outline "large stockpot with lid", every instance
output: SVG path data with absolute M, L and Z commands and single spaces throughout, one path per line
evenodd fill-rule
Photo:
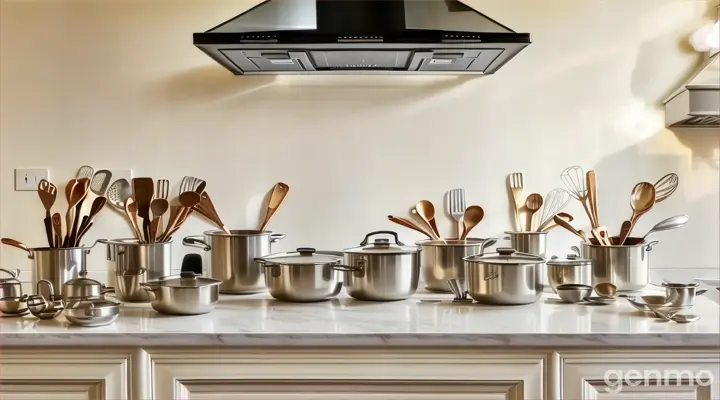
M 330 268 L 345 272 L 343 281 L 347 292 L 350 296 L 358 300 L 381 301 L 393 301 L 406 299 L 414 295 L 417 290 L 419 278 L 421 248 L 413 246 L 407 246 L 399 241 L 397 233 L 393 231 L 375 231 L 367 234 L 358 247 L 343 250 L 345 265 L 334 265 Z M 382 234 L 391 235 L 395 239 L 393 244 L 387 239 L 377 239 L 370 243 L 369 239 L 373 236 Z
M 467 262 L 466 280 L 468 295 L 480 303 L 496 305 L 521 305 L 534 303 L 541 297 L 543 289 L 542 278 L 542 266 L 546 260 L 539 256 L 517 252 L 513 249 L 505 248 L 498 248 L 496 253 L 470 256 L 463 259 Z
M 343 259 L 343 254 L 338 252 L 318 251 L 313 248 L 300 248 L 294 252 L 278 253 L 254 259 L 255 261 L 263 265 L 265 269 L 265 279 L 267 287 L 271 296 L 281 301 L 298 302 L 314 302 L 326 300 L 336 296 L 342 290 L 342 283 L 339 279 L 339 272 L 332 267 L 340 265 Z
M 284 238 L 285 234 L 273 233 L 269 231 L 233 230 L 228 234 L 221 230 L 205 231 L 203 236 L 191 236 L 183 238 L 183 245 L 200 248 L 205 251 L 205 258 L 203 275 L 210 278 L 221 280 L 220 293 L 227 294 L 251 294 L 266 290 L 264 268 L 254 259 L 271 254 L 271 244 Z
M 425 283 L 425 288 L 430 291 L 447 293 L 451 292 L 448 282 L 449 279 L 457 279 L 462 281 L 465 277 L 465 265 L 463 258 L 469 256 L 483 253 L 484 249 L 496 243 L 496 239 L 469 238 L 464 240 L 453 239 L 439 240 L 424 240 L 414 243 L 422 249 L 421 256 L 421 275 Z
M 549 284 L 554 292 L 557 293 L 557 286 L 564 284 L 577 284 L 581 285 L 592 286 L 592 260 L 580 258 L 579 250 L 575 245 L 571 248 L 577 252 L 569 255 L 565 259 L 553 255 L 546 263 L 547 274 Z

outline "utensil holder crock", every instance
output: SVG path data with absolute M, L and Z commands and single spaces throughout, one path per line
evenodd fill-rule
M 604 246 L 585 243 L 581 243 L 581 249 L 582 257 L 593 261 L 593 286 L 605 282 L 614 284 L 619 292 L 632 292 L 641 290 L 649 284 L 650 252 L 659 241 L 653 241 L 648 243 L 643 242 L 635 245 L 622 245 Z M 637 238 L 628 238 L 630 242 L 635 243 Z

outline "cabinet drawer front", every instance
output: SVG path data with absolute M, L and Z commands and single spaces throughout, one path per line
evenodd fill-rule
M 482 400 L 489 399 L 545 400 L 544 387 L 546 358 L 544 354 L 533 355 L 513 354 L 473 354 L 453 351 L 425 353 L 419 350 L 414 353 L 384 351 L 384 353 L 318 350 L 313 352 L 274 352 L 256 353 L 238 350 L 210 356 L 199 351 L 149 352 L 153 387 L 152 398 L 266 400 L 281 398 L 291 400 L 383 400 Z
M 669 353 L 658 351 L 617 353 L 565 353 L 560 355 L 561 398 L 571 400 L 617 399 L 660 400 L 680 399 L 691 400 L 707 400 L 720 398 L 720 352 L 703 352 L 681 351 Z

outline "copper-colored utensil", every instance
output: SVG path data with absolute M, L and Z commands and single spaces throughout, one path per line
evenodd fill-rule
M 543 206 L 543 196 L 537 193 L 533 193 L 527 197 L 525 204 L 526 209 L 528 210 L 527 221 L 527 231 L 534 231 L 534 216 L 537 211 Z
M 596 174 L 594 170 L 591 170 L 586 172 L 586 180 L 588 199 L 588 206 L 592 214 L 592 218 L 591 223 L 595 225 L 593 227 L 599 227 L 599 220 L 597 208 L 597 189 Z
M 133 196 L 136 202 L 138 216 L 142 219 L 142 234 L 146 243 L 150 243 L 150 227 L 151 223 L 150 212 L 150 205 L 152 201 L 154 193 L 154 179 L 147 177 L 142 177 L 138 178 L 132 178 L 132 184 Z
M 613 245 L 607 227 L 602 226 L 592 229 L 592 233 L 595 238 L 601 246 L 609 246 Z
M 90 182 L 89 178 L 85 177 L 76 180 L 76 182 L 72 189 L 69 204 L 69 211 L 75 209 L 65 217 L 67 217 L 71 220 L 68 226 L 66 237 L 63 246 L 68 247 L 73 247 L 78 230 L 82 205 L 85 198 L 89 190 Z
M 519 232 L 523 231 L 523 225 L 520 218 L 520 210 L 525 206 L 521 200 L 522 193 L 524 186 L 524 179 L 522 173 L 513 173 L 508 176 L 508 185 L 510 189 L 513 215 L 515 220 L 515 230 Z
M 656 193 L 654 185 L 647 182 L 639 182 L 633 189 L 631 195 L 631 207 L 633 211 L 629 224 L 623 223 L 623 228 L 621 228 L 621 233 L 618 239 L 618 244 L 623 245 L 630 234 L 634 226 L 640 217 L 647 212 L 654 206 L 656 199 Z
M 201 196 L 201 202 L 192 208 L 208 219 L 216 225 L 226 233 L 229 234 L 231 233 L 227 227 L 223 223 L 219 216 L 213 203 L 208 193 L 204 191 Z
M 82 238 L 92 225 L 95 217 L 102 210 L 106 203 L 107 199 L 101 196 L 94 199 L 92 204 L 88 215 L 83 218 L 83 224 L 81 224 L 77 237 L 75 240 L 75 246 L 79 246 Z
M 431 201 L 425 200 L 421 200 L 416 204 L 415 209 L 418 215 L 427 225 L 432 231 L 436 237 L 436 238 L 440 238 L 439 231 L 435 221 L 435 210 L 434 206 Z
M 654 185 L 656 193 L 655 200 L 656 203 L 660 203 L 669 197 L 675 192 L 678 187 L 679 183 L 679 178 L 677 174 L 673 173 L 669 173 L 658 180 Z
M 561 227 L 581 238 L 583 241 L 588 242 L 588 240 L 584 232 L 580 231 L 576 229 L 567 221 L 558 215 L 556 215 L 553 219 L 556 224 Z
M 45 229 L 49 247 L 55 247 L 51 216 L 51 210 L 56 200 L 57 192 L 56 186 L 43 178 L 38 184 L 38 194 L 43 205 L 46 211 L 46 215 L 44 221 Z
M 421 218 L 416 209 L 413 207 L 410 211 L 413 217 L 420 221 L 427 230 L 431 236 L 432 239 L 436 240 L 440 240 L 440 237 L 437 235 L 435 233 L 432 229 L 431 225 L 426 222 L 423 218 Z
M 569 214 L 564 212 L 560 212 L 555 215 L 549 224 L 547 224 L 539 231 L 543 232 L 547 232 L 559 226 L 554 220 L 555 216 L 560 218 L 568 223 L 572 222 L 575 218 L 573 216 Z
M 62 245 L 63 237 L 64 237 L 62 229 L 62 218 L 60 213 L 54 213 L 51 219 L 54 232 L 54 247 L 59 247 Z
M 269 222 L 272 217 L 284 200 L 287 195 L 289 190 L 289 186 L 285 183 L 279 182 L 274 186 L 268 205 L 267 211 L 264 219 L 260 225 L 259 230 L 260 232 L 264 232 Z
M 169 234 L 171 234 L 175 231 L 174 229 L 177 224 L 182 213 L 185 207 L 174 205 L 170 207 L 170 208 L 167 226 L 165 228 L 162 234 L 158 237 L 157 242 L 166 242 L 169 238 Z
M 431 239 L 435 239 L 432 235 L 412 222 L 404 218 L 388 215 L 388 220 L 400 225 L 416 231 L 421 233 L 425 235 Z
M 13 239 L 7 238 L 1 238 L 0 241 L 3 244 L 18 248 L 25 251 L 29 254 L 31 254 L 30 250 L 26 245 L 19 241 Z
M 462 233 L 459 240 L 465 240 L 468 236 L 471 230 L 481 222 L 484 217 L 484 211 L 482 207 L 475 205 L 467 207 L 463 216 L 463 226 Z
M 163 242 L 168 241 L 171 237 L 184 223 L 192 212 L 194 208 L 200 205 L 206 193 L 200 194 L 195 191 L 188 191 L 180 194 L 179 199 L 182 206 L 177 212 L 177 215 L 171 220 L 169 225 L 159 241 Z
M 145 243 L 145 239 L 140 231 L 137 220 L 137 205 L 133 197 L 129 197 L 125 203 L 125 211 L 133 229 L 135 235 L 139 243 Z
M 70 179 L 65 188 L 65 194 L 66 200 L 68 207 L 67 211 L 65 215 L 65 221 L 66 231 L 62 242 L 59 247 L 63 246 L 66 238 L 70 236 L 73 221 L 74 219 L 74 207 L 71 202 L 71 198 L 73 191 L 74 187 L 77 185 L 78 179 Z
M 162 216 L 166 213 L 169 207 L 169 203 L 167 199 L 161 197 L 157 197 L 151 201 L 151 210 L 153 217 L 151 222 L 150 233 L 150 241 L 151 243 L 156 241 L 158 237 L 158 229 L 161 224 L 161 220 Z

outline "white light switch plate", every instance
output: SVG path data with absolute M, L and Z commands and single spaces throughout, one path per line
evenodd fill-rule
M 38 184 L 42 179 L 49 180 L 49 169 L 38 168 L 40 169 L 15 169 L 15 191 L 37 191 Z

